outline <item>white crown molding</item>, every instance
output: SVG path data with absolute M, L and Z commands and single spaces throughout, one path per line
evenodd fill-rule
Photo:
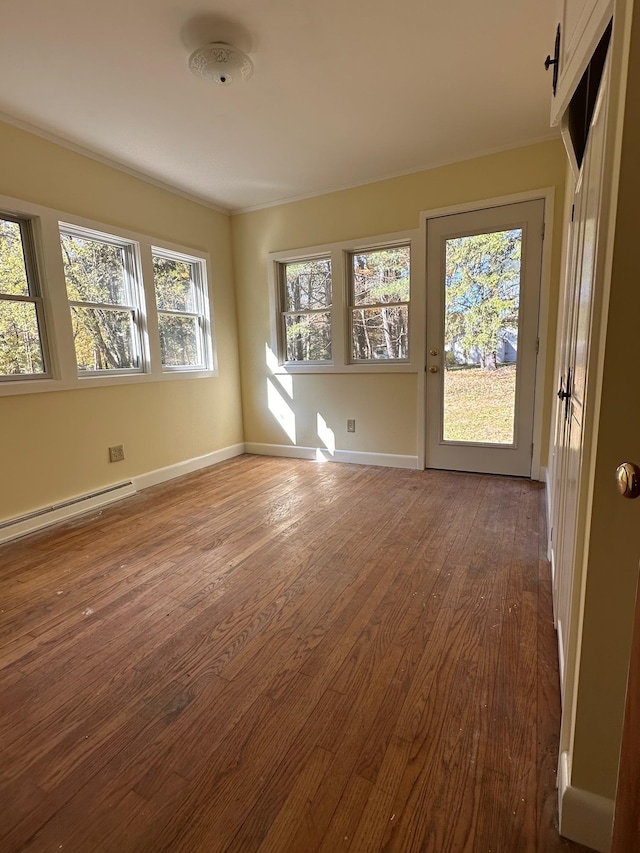
M 107 156 L 4 112 L 0 111 L 0 121 L 41 138 L 154 186 L 179 196 L 227 216 L 239 215 L 343 191 L 419 173 L 470 160 L 538 144 L 561 137 L 558 128 L 552 128 L 542 136 L 526 139 L 509 145 L 480 150 L 462 160 L 455 158 L 439 161 L 357 182 L 339 185 L 307 193 L 284 197 L 268 202 L 240 208 L 226 208 L 205 197 L 184 190 L 170 183 L 158 179 Z
M 363 181 L 340 185 L 325 189 L 288 197 L 251 206 L 229 210 L 230 215 L 234 216 L 301 201 L 386 181 L 401 177 L 412 175 L 471 160 L 539 144 L 561 138 L 558 128 L 551 128 L 550 131 L 541 136 L 520 141 L 516 143 L 489 149 L 480 150 L 462 160 L 458 158 L 448 159 L 393 173 Z
M 232 211 L 219 205 L 204 197 L 189 192 L 130 167 L 118 161 L 73 142 L 8 114 L 0 111 L 0 121 L 36 136 L 85 157 L 117 170 L 137 179 L 190 201 L 225 215 L 229 216 Z

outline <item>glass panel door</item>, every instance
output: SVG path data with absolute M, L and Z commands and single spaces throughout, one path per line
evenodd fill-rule
M 430 219 L 427 228 L 427 364 L 426 467 L 530 476 L 531 465 L 544 202 L 537 200 Z
M 523 232 L 520 228 L 446 239 L 445 244 L 443 420 L 443 441 L 513 445 L 515 428 L 515 396 L 518 349 L 522 239 Z

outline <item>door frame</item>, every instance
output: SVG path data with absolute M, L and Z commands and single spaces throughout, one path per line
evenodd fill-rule
M 421 334 L 417 344 L 422 354 L 418 362 L 423 381 L 418 381 L 417 422 L 418 446 L 418 469 L 424 470 L 426 466 L 426 374 L 427 364 L 426 341 L 426 296 L 429 285 L 426 268 L 427 225 L 429 220 L 453 214 L 472 212 L 486 208 L 539 199 L 543 199 L 545 203 L 544 216 L 545 237 L 542 246 L 540 293 L 538 328 L 539 350 L 536 367 L 533 424 L 533 448 L 531 472 L 531 479 L 546 482 L 547 470 L 540 465 L 543 437 L 543 410 L 546 387 L 545 379 L 548 360 L 548 335 L 551 289 L 552 242 L 554 215 L 555 187 L 548 187 L 534 190 L 422 211 L 419 218 L 419 227 L 421 254 L 419 260 L 425 285 L 420 300 L 415 302 L 413 310 L 421 316 L 420 326 Z
M 427 293 L 427 346 L 429 357 L 426 408 L 427 419 L 426 438 L 428 467 L 470 472 L 502 474 L 529 478 L 531 474 L 532 448 L 542 247 L 544 226 L 544 199 L 537 199 L 436 218 L 427 221 L 427 274 L 432 284 Z M 512 323 L 516 330 L 515 387 L 509 401 L 512 424 L 511 437 L 494 443 L 489 435 L 483 438 L 472 435 L 465 439 L 454 439 L 446 436 L 448 385 L 453 376 L 447 371 L 446 320 L 448 297 L 448 258 L 450 242 L 476 240 L 478 235 L 502 235 L 519 232 L 520 254 L 516 276 L 512 283 L 518 289 L 517 319 Z M 449 402 L 456 410 L 455 393 Z

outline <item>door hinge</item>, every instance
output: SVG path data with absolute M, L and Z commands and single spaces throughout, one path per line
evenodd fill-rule
M 575 208 L 575 204 L 572 204 L 571 215 L 571 222 L 575 221 L 574 220 Z
M 545 238 L 546 227 L 546 223 L 544 221 L 542 224 L 542 233 L 541 237 L 543 242 Z
M 532 442 L 531 445 L 531 454 L 533 457 L 534 449 L 534 442 Z
M 536 340 L 536 355 L 539 354 L 540 343 L 540 339 L 538 337 Z

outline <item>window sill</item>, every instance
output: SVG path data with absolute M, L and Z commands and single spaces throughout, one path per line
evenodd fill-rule
M 54 379 L 33 379 L 0 381 L 0 397 L 61 391 L 82 390 L 92 387 L 100 387 L 180 380 L 215 378 L 219 373 L 215 370 L 199 370 L 197 371 L 179 371 L 139 374 L 118 374 L 111 376 L 100 375 L 92 376 L 79 376 L 70 380 Z
M 341 365 L 288 363 L 280 365 L 272 371 L 274 375 L 326 374 L 374 373 L 378 374 L 399 373 L 418 373 L 420 368 L 410 363 L 391 362 L 387 363 L 375 362 L 367 362 Z

